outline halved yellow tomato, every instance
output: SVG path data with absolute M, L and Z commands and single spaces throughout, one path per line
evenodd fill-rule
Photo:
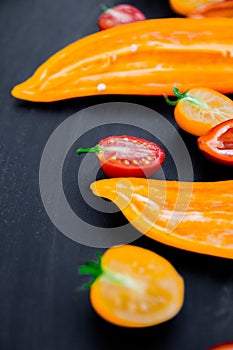
M 174 116 L 177 123 L 181 128 L 187 132 L 196 136 L 200 136 L 204 134 L 214 126 L 224 121 L 231 119 L 233 114 L 233 101 L 225 95 L 215 90 L 204 87 L 200 87 L 191 89 L 183 93 L 180 93 L 177 88 L 174 88 L 174 93 L 177 97 L 177 101 L 170 101 L 168 97 L 165 96 L 167 102 L 171 105 L 175 105 Z
M 91 303 L 95 311 L 104 319 L 109 322 L 119 326 L 130 327 L 145 327 L 158 324 L 173 318 L 180 310 L 183 304 L 184 296 L 184 283 L 183 279 L 171 264 L 166 259 L 151 251 L 143 248 L 131 245 L 120 245 L 108 249 L 102 256 L 98 255 L 99 259 L 98 263 L 92 262 L 88 262 L 79 268 L 80 274 L 90 274 L 94 277 L 94 281 L 87 286 L 90 287 L 90 297 Z

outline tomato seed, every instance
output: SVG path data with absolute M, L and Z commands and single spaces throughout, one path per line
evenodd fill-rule
M 148 311 L 148 305 L 147 304 L 142 302 L 140 305 L 141 312 L 142 311 Z
M 125 161 L 123 162 L 125 165 L 129 165 L 131 163 L 127 160 L 123 160 Z

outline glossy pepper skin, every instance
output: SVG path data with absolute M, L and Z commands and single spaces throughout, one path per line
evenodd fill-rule
M 203 154 L 209 159 L 215 162 L 220 163 L 226 165 L 233 166 L 233 119 L 228 120 L 218 124 L 214 127 L 210 129 L 207 133 L 202 136 L 200 136 L 197 140 L 198 147 Z
M 206 350 L 233 350 L 233 342 L 227 342 L 223 343 L 217 344 L 212 347 L 211 347 Z
M 43 102 L 54 101 L 77 97 L 106 94 L 167 95 L 173 95 L 173 86 L 184 91 L 194 87 L 204 86 L 215 89 L 223 93 L 233 92 L 233 42 L 232 38 L 233 22 L 231 18 L 203 18 L 199 19 L 187 18 L 163 18 L 161 19 L 150 19 L 122 25 L 117 27 L 95 33 L 81 39 L 65 47 L 51 57 L 37 69 L 33 75 L 24 82 L 15 86 L 11 92 L 14 97 L 25 100 Z
M 215 4 L 216 3 L 222 2 L 222 0 L 169 0 L 169 3 L 173 11 L 179 14 L 185 16 L 187 16 L 191 13 L 204 6 L 211 6 Z M 223 2 L 228 2 L 228 0 L 227 0 Z
M 227 1 L 221 1 L 216 3 L 216 2 L 209 4 L 207 2 L 207 4 L 195 9 L 193 12 L 188 14 L 188 17 L 198 18 L 205 17 L 233 17 L 233 1 L 229 0 Z
M 171 181 L 135 178 L 108 179 L 97 181 L 91 184 L 92 191 L 98 196 L 112 200 L 120 209 L 129 222 L 140 232 L 153 239 L 162 243 L 181 249 L 204 254 L 233 259 L 233 180 L 213 182 L 189 182 Z

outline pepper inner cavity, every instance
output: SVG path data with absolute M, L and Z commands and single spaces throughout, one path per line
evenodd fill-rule
M 227 150 L 233 150 L 233 128 L 229 128 L 228 130 L 218 137 L 218 142 L 219 140 L 220 144 L 217 148 L 220 150 L 224 149 Z

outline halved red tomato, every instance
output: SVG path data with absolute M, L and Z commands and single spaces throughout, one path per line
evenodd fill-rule
M 96 153 L 103 171 L 108 177 L 146 177 L 150 176 L 160 168 L 165 159 L 165 153 L 163 149 L 155 143 L 144 139 L 126 135 L 119 136 L 111 136 L 101 140 L 95 147 L 89 148 L 79 148 L 77 151 L 78 154 L 88 152 L 92 152 Z
M 212 128 L 205 134 L 201 136 L 197 139 L 198 146 L 202 153 L 208 158 L 213 161 L 227 165 L 233 166 L 233 119 L 229 119 L 216 125 L 216 126 Z
M 129 4 L 121 4 L 111 8 L 103 7 L 104 11 L 99 17 L 98 21 L 98 25 L 101 30 L 103 30 L 115 27 L 120 25 L 134 22 L 144 20 L 146 19 L 145 15 L 137 8 Z

